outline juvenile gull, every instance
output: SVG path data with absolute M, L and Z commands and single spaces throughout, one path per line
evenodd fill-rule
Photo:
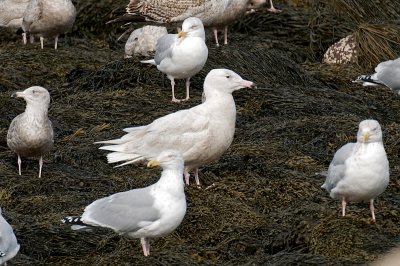
M 167 29 L 161 26 L 154 26 L 148 25 L 141 28 L 134 30 L 130 35 L 125 45 L 125 58 L 129 58 L 135 55 L 149 56 L 149 53 L 155 52 L 158 39 L 164 35 L 168 34 Z
M 213 29 L 217 46 L 219 46 L 217 32 L 217 28 L 223 27 L 225 30 L 225 39 L 224 43 L 227 44 L 227 26 L 241 17 L 248 9 L 250 0 L 130 0 L 126 9 L 127 13 L 123 16 L 109 22 L 109 23 L 113 22 L 126 21 L 124 22 L 143 20 L 170 24 L 181 22 L 190 17 L 196 17 L 202 20 L 204 26 L 209 27 Z
M 9 27 L 15 29 L 17 29 L 21 27 L 22 20 L 23 14 L 30 0 L 0 0 L 0 27 Z
M 143 63 L 149 63 L 157 66 L 157 69 L 166 74 L 171 83 L 172 91 L 172 102 L 180 102 L 180 100 L 176 99 L 174 93 L 175 79 L 186 79 L 186 98 L 182 100 L 188 100 L 190 96 L 189 97 L 190 78 L 196 74 L 202 69 L 206 62 L 208 57 L 208 50 L 205 41 L 204 27 L 200 19 L 193 17 L 185 19 L 182 25 L 182 31 L 177 34 L 167 34 L 158 39 L 156 49 L 155 58 L 150 60 L 140 61 Z
M 400 57 L 399 59 L 384 61 L 377 65 L 375 69 L 375 73 L 370 75 L 362 75 L 358 77 L 352 82 L 363 83 L 363 86 L 371 86 L 384 85 L 391 89 L 395 91 L 400 92 Z
M 50 96 L 48 92 L 44 87 L 34 86 L 22 91 L 14 93 L 11 97 L 20 97 L 25 99 L 26 103 L 26 107 L 25 112 L 19 115 L 12 120 L 7 135 L 7 144 L 10 149 L 18 155 L 18 161 L 19 175 L 21 175 L 21 156 L 26 157 L 39 157 L 39 178 L 41 176 L 43 161 L 42 156 L 52 148 L 53 144 L 53 131 L 51 122 L 48 118 L 48 109 L 50 101 Z
M 32 34 L 40 36 L 41 48 L 43 49 L 44 38 L 55 37 L 55 44 L 54 48 L 57 49 L 59 35 L 68 31 L 72 28 L 76 15 L 76 10 L 71 0 L 31 0 L 28 5 L 23 15 L 22 26 L 24 41 L 25 45 L 27 41 L 26 36 Z
M 237 74 L 231 70 L 223 69 L 214 69 L 209 72 L 204 81 L 204 87 L 205 101 L 201 104 L 186 110 L 182 110 L 175 112 L 154 120 L 151 124 L 144 126 L 125 128 L 124 130 L 127 134 L 118 139 L 97 142 L 97 144 L 112 144 L 99 149 L 114 151 L 107 155 L 108 163 L 123 162 L 120 166 L 138 162 L 146 158 L 155 156 L 165 149 L 177 149 L 182 153 L 185 163 L 185 170 L 184 172 L 186 184 L 189 184 L 189 171 L 194 170 L 195 179 L 198 186 L 200 185 L 198 177 L 198 167 L 207 164 L 216 160 L 228 149 L 233 139 L 235 129 L 236 115 L 236 108 L 232 93 L 241 88 L 255 86 L 253 82 L 244 80 Z
M 364 120 L 359 125 L 356 143 L 348 143 L 340 148 L 335 154 L 333 159 L 329 166 L 326 180 L 322 187 L 327 190 L 332 198 L 341 200 L 342 204 L 342 215 L 345 216 L 346 202 L 350 201 L 354 202 L 369 201 L 373 221 L 375 221 L 374 206 L 374 199 L 385 190 L 389 182 L 389 165 L 382 140 L 382 132 L 379 123 L 375 120 Z
M 17 242 L 17 240 L 12 228 L 8 222 L 3 218 L 1 208 L 0 209 L 0 265 L 6 265 L 7 261 L 13 258 L 18 252 L 20 248 L 20 246 Z
M 164 169 L 158 182 L 148 187 L 117 193 L 107 197 L 96 200 L 85 208 L 84 213 L 79 217 L 66 217 L 61 221 L 67 224 L 73 224 L 72 229 L 81 229 L 86 226 L 96 226 L 109 228 L 120 234 L 132 238 L 140 238 L 144 256 L 150 255 L 150 246 L 149 239 L 163 236 L 171 232 L 177 228 L 183 220 L 186 210 L 186 202 L 182 177 L 184 165 L 183 159 L 180 152 L 173 150 L 167 150 L 160 153 L 156 160 L 150 160 L 147 167 L 153 167 L 159 165 Z

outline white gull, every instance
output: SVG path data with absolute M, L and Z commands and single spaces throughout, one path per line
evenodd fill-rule
M 232 93 L 242 88 L 255 86 L 254 82 L 244 80 L 233 71 L 225 69 L 214 69 L 209 72 L 204 81 L 204 89 L 205 99 L 203 103 L 189 109 L 178 111 L 159 118 L 148 125 L 123 129 L 127 134 L 118 139 L 95 142 L 99 144 L 112 144 L 99 148 L 104 150 L 113 151 L 107 155 L 108 163 L 123 162 L 120 166 L 141 161 L 146 158 L 155 156 L 165 149 L 175 149 L 181 151 L 185 162 L 185 176 L 186 184 L 189 184 L 189 171 L 194 170 L 196 183 L 199 187 L 198 167 L 205 165 L 218 159 L 229 147 L 234 137 L 236 117 L 236 108 Z

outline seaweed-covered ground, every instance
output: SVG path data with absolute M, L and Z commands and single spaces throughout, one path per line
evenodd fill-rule
M 312 265 L 365 265 L 399 243 L 400 195 L 399 166 L 400 124 L 399 120 L 400 100 L 398 95 L 384 87 L 369 88 L 354 85 L 349 81 L 363 71 L 359 66 L 324 66 L 310 55 L 304 32 L 312 12 L 304 7 L 289 6 L 284 2 L 276 2 L 285 12 L 272 15 L 262 9 L 256 30 L 243 20 L 234 26 L 227 46 L 215 47 L 211 33 L 208 33 L 209 59 L 204 69 L 192 79 L 191 101 L 178 104 L 170 103 L 170 83 L 153 67 L 140 64 L 140 58 L 123 59 L 123 43 L 115 40 L 122 31 L 117 24 L 104 26 L 105 21 L 123 12 L 125 1 L 99 1 L 77 1 L 78 18 L 73 31 L 60 40 L 59 50 L 53 50 L 50 41 L 42 51 L 38 44 L 24 46 L 19 37 L 2 28 L 0 38 L 0 179 L 0 204 L 8 221 L 12 224 L 21 246 L 19 254 L 11 261 L 11 265 Z M 106 162 L 106 152 L 99 150 L 94 141 L 119 137 L 124 127 L 146 124 L 163 115 L 200 104 L 204 76 L 212 69 L 221 67 L 232 69 L 243 77 L 258 84 L 258 89 L 243 89 L 234 93 L 238 112 L 235 137 L 231 146 L 219 161 L 203 167 L 200 174 L 202 189 L 192 186 L 186 187 L 188 210 L 182 223 L 174 233 L 152 241 L 152 255 L 144 258 L 138 240 L 130 240 L 107 230 L 96 230 L 92 232 L 75 232 L 59 222 L 64 216 L 78 214 L 93 200 L 116 192 L 149 185 L 157 180 L 160 170 L 149 170 L 142 165 L 114 168 Z M 389 186 L 376 202 L 377 223 L 372 223 L 367 203 L 349 203 L 346 217 L 341 217 L 339 204 L 320 188 L 325 178 L 317 173 L 327 169 L 334 152 L 343 144 L 354 139 L 360 121 L 369 118 L 378 119 L 384 131 L 384 143 L 390 163 L 391 179 Z M 51 92 L 52 100 L 49 112 L 55 131 L 55 147 L 45 158 L 43 177 L 38 179 L 38 161 L 23 158 L 22 176 L 18 176 L 16 156 L 7 148 L 6 135 L 11 119 L 24 110 L 25 102 L 9 97 L 14 90 L 22 90 L 33 85 L 44 86 Z M 183 93 L 184 81 L 177 81 L 177 91 Z M 299 27 L 285 27 L 285 21 Z

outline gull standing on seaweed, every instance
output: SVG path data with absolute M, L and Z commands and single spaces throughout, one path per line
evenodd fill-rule
M 43 49 L 44 38 L 55 37 L 55 44 L 54 48 L 57 49 L 59 35 L 68 31 L 72 28 L 74 22 L 76 17 L 76 10 L 71 0 L 31 0 L 27 6 L 23 15 L 22 26 L 24 43 L 27 44 L 27 35 L 33 34 L 40 36 L 41 48 Z
M 156 49 L 155 58 L 150 60 L 140 61 L 143 63 L 149 63 L 157 66 L 157 69 L 166 74 L 171 83 L 172 91 L 172 102 L 180 102 L 181 100 L 176 99 L 174 91 L 175 83 L 174 79 L 186 79 L 186 97 L 183 101 L 188 100 L 189 96 L 190 78 L 196 74 L 202 69 L 206 62 L 208 57 L 208 49 L 205 43 L 205 34 L 203 25 L 200 19 L 194 17 L 185 19 L 182 25 L 182 31 L 177 34 L 167 34 L 158 39 Z
M 0 207 L 0 265 L 6 265 L 8 260 L 12 259 L 18 252 L 20 248 L 20 246 L 17 241 L 16 237 L 10 224 L 6 221 L 2 215 L 2 211 Z
M 237 90 L 247 87 L 255 87 L 254 83 L 243 79 L 233 71 L 225 69 L 214 69 L 209 72 L 204 81 L 205 102 L 189 109 L 177 111 L 157 119 L 148 125 L 123 129 L 127 134 L 118 139 L 95 142 L 98 144 L 112 144 L 99 148 L 104 150 L 113 151 L 107 155 L 108 163 L 125 162 L 118 166 L 140 162 L 146 158 L 155 156 L 165 149 L 176 149 L 182 153 L 185 163 L 185 170 L 184 174 L 187 186 L 189 182 L 189 171 L 194 170 L 196 184 L 200 186 L 198 175 L 198 167 L 217 160 L 229 147 L 234 137 L 236 117 L 236 108 L 232 93 Z
M 371 75 L 362 75 L 358 77 L 353 82 L 359 83 L 363 83 L 363 86 L 371 86 L 384 85 L 393 90 L 397 91 L 397 93 L 400 93 L 400 58 L 396 58 L 398 59 L 385 61 L 378 64 L 375 69 L 375 73 Z
M 332 161 L 329 166 L 325 183 L 321 186 L 329 192 L 332 198 L 341 200 L 342 206 L 342 215 L 345 216 L 346 202 L 351 201 L 353 202 L 370 201 L 370 209 L 373 221 L 375 221 L 374 204 L 374 199 L 384 192 L 389 182 L 389 164 L 382 140 L 382 133 L 380 125 L 376 120 L 364 120 L 359 125 L 356 143 L 348 143 L 340 148 L 335 154 Z
M 250 2 L 252 0 L 207 0 L 197 1 L 189 0 L 185 1 L 181 0 L 130 0 L 126 8 L 127 13 L 121 17 L 108 22 L 108 23 L 119 22 L 142 21 L 152 21 L 160 23 L 179 23 L 190 17 L 196 17 L 200 19 L 206 27 L 212 27 L 214 33 L 217 46 L 219 46 L 217 29 L 223 27 L 224 29 L 224 44 L 227 44 L 227 26 L 243 16 L 249 8 Z
M 135 189 L 114 194 L 110 196 L 96 200 L 85 208 L 84 213 L 78 217 L 66 217 L 61 221 L 67 224 L 73 224 L 72 229 L 77 230 L 82 229 L 88 226 L 95 226 L 109 228 L 120 234 L 132 238 L 140 238 L 144 256 L 150 256 L 150 246 L 149 239 L 163 236 L 173 231 L 179 226 L 183 219 L 186 212 L 186 201 L 182 177 L 184 166 L 184 162 L 180 152 L 173 150 L 165 150 L 159 155 L 156 160 L 150 160 L 147 167 L 153 167 L 159 165 L 164 169 L 158 182 L 145 188 Z
M 23 14 L 30 0 L 0 0 L 0 27 L 9 27 L 15 29 L 17 29 L 21 27 Z
M 50 96 L 48 92 L 44 87 L 35 86 L 26 89 L 26 90 L 17 92 L 12 95 L 12 97 L 17 97 L 24 98 L 26 102 L 26 108 L 24 113 L 22 113 L 13 119 L 8 130 L 7 137 L 7 144 L 10 149 L 18 155 L 18 161 L 19 175 L 21 175 L 21 156 L 26 157 L 39 157 L 39 177 L 41 177 L 43 161 L 42 156 L 52 148 L 53 144 L 53 131 L 51 122 L 48 118 L 48 109 L 50 101 Z

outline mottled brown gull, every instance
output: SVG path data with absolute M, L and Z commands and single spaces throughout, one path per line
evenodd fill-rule
M 8 260 L 12 259 L 18 252 L 20 248 L 20 246 L 17 241 L 16 237 L 10 224 L 3 218 L 1 208 L 0 209 L 0 265 L 6 265 Z
M 160 23 L 179 23 L 189 17 L 197 17 L 202 20 L 204 26 L 213 28 L 216 44 L 219 46 L 217 28 L 225 28 L 224 43 L 227 44 L 227 26 L 237 20 L 247 11 L 250 0 L 130 0 L 126 9 L 127 13 L 120 18 L 110 21 L 111 22 L 126 21 L 124 22 L 141 20 L 152 21 Z
M 335 154 L 333 159 L 329 166 L 325 183 L 321 186 L 330 193 L 331 198 L 342 200 L 342 215 L 345 216 L 345 210 L 347 201 L 356 202 L 369 201 L 372 218 L 375 222 L 374 203 L 374 199 L 384 192 L 389 182 L 389 164 L 382 140 L 382 132 L 379 123 L 375 120 L 365 120 L 360 123 L 356 143 L 348 143 L 340 148 Z
M 109 228 L 120 234 L 132 238 L 140 238 L 144 255 L 146 256 L 150 255 L 150 246 L 149 239 L 163 236 L 173 231 L 179 226 L 183 219 L 186 212 L 186 201 L 182 177 L 184 165 L 181 153 L 174 150 L 167 150 L 162 152 L 155 160 L 150 160 L 147 166 L 151 167 L 159 165 L 164 169 L 158 182 L 145 188 L 135 189 L 118 193 L 112 195 L 95 201 L 86 207 L 83 214 L 78 217 L 66 217 L 61 221 L 67 224 L 73 224 L 72 229 L 82 229 L 88 226 L 95 226 Z
M 156 51 L 156 46 L 158 39 L 164 35 L 168 34 L 167 29 L 161 26 L 154 26 L 148 25 L 141 28 L 134 30 L 130 35 L 125 45 L 125 58 L 129 58 L 135 55 L 149 56 L 149 54 Z
M 44 38 L 55 37 L 55 44 L 54 48 L 57 49 L 59 35 L 68 31 L 72 28 L 76 15 L 76 10 L 71 0 L 31 0 L 28 5 L 23 15 L 22 27 L 24 40 L 25 45 L 27 41 L 25 37 L 30 34 L 38 35 L 40 37 L 41 47 L 43 49 Z
M 199 72 L 204 66 L 208 57 L 208 49 L 205 43 L 205 36 L 203 24 L 200 19 L 193 17 L 185 19 L 182 25 L 182 31 L 177 34 L 167 34 L 158 39 L 156 49 L 155 58 L 150 60 L 140 61 L 143 63 L 149 63 L 157 66 L 157 69 L 166 74 L 171 83 L 172 91 L 172 102 L 181 102 L 175 96 L 175 79 L 186 79 L 186 97 L 182 100 L 184 101 L 189 99 L 190 78 Z
M 22 18 L 25 10 L 30 0 L 0 0 L 0 27 L 9 27 L 15 29 L 21 28 Z
M 21 175 L 21 157 L 39 157 L 39 177 L 41 177 L 43 160 L 42 156 L 52 148 L 53 144 L 53 131 L 51 122 L 48 118 L 48 109 L 50 101 L 50 96 L 48 92 L 44 87 L 34 86 L 22 91 L 14 93 L 12 97 L 20 97 L 25 99 L 26 103 L 26 107 L 25 111 L 13 119 L 10 125 L 7 136 L 7 144 L 10 149 L 18 155 L 18 161 L 19 175 Z
M 123 162 L 120 166 L 141 161 L 146 158 L 155 156 L 165 149 L 176 149 L 182 153 L 185 163 L 185 176 L 186 184 L 189 184 L 189 171 L 194 170 L 196 183 L 199 187 L 198 167 L 205 165 L 218 159 L 229 147 L 234 137 L 236 117 L 236 108 L 232 93 L 242 88 L 255 86 L 253 82 L 244 80 L 233 71 L 225 69 L 214 69 L 209 72 L 204 81 L 204 89 L 205 99 L 203 103 L 189 109 L 177 111 L 157 119 L 148 125 L 123 129 L 127 134 L 118 139 L 97 142 L 97 144 L 112 144 L 99 148 L 104 150 L 113 151 L 107 155 L 109 163 Z

